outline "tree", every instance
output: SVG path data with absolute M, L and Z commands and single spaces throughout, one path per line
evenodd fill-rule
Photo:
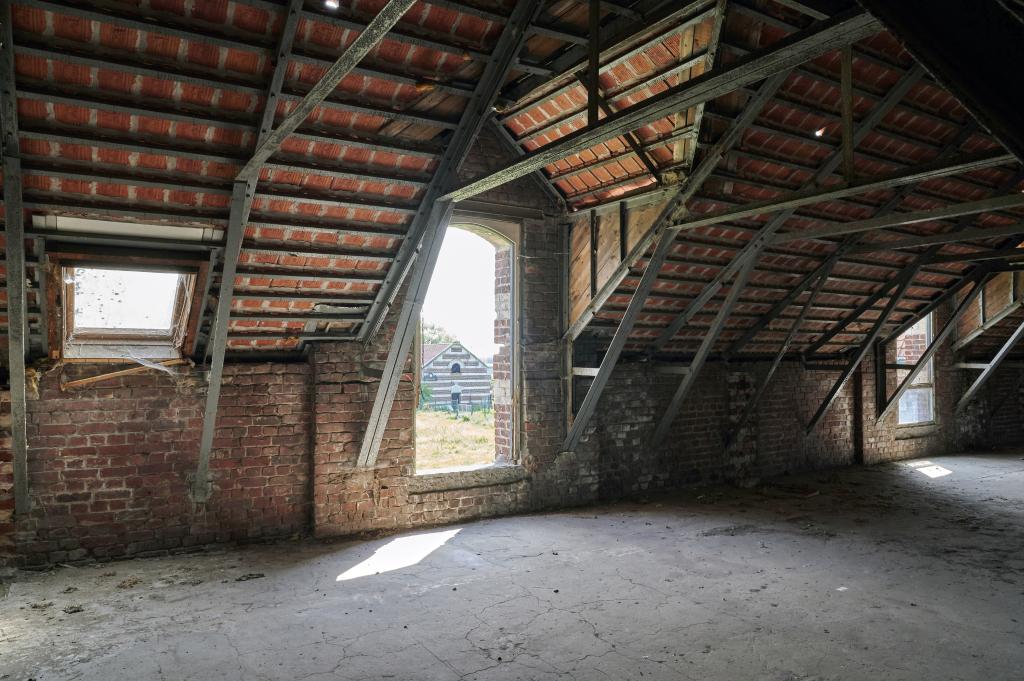
M 452 333 L 439 325 L 427 322 L 422 323 L 422 343 L 427 344 L 438 344 L 455 342 L 457 339 Z

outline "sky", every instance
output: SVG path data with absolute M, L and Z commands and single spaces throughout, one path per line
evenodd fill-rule
M 478 235 L 461 229 L 449 228 L 446 234 L 424 304 L 422 315 L 423 322 L 436 324 L 448 330 L 472 352 L 485 361 L 499 350 L 494 341 L 494 323 L 496 319 L 494 289 L 494 263 L 495 247 Z
M 75 326 L 84 328 L 147 329 L 169 329 L 173 318 L 173 308 L 179 274 L 174 273 L 112 270 L 87 268 L 75 268 Z

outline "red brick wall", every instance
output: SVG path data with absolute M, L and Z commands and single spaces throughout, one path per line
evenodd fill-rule
M 513 335 L 512 325 L 513 313 L 513 267 L 515 248 L 505 247 L 495 250 L 495 297 L 496 317 L 494 325 L 494 342 L 500 347 L 493 358 L 492 372 L 495 439 L 495 460 L 504 463 L 511 463 L 515 460 L 514 443 L 514 426 L 512 353 Z
M 289 535 L 307 527 L 309 511 L 308 445 L 309 433 L 308 367 L 304 364 L 249 364 L 227 366 L 211 468 L 215 491 L 207 504 L 192 504 L 189 492 L 196 465 L 205 384 L 197 370 L 178 370 L 174 377 L 158 372 L 122 377 L 71 392 L 60 391 L 58 371 L 43 377 L 38 396 L 28 400 L 29 481 L 32 514 L 6 526 L 7 552 L 15 554 L 14 563 L 35 564 L 71 561 L 89 557 L 108 558 L 187 548 L 202 544 Z M 63 370 L 68 381 L 122 367 L 71 365 Z M 4 460 L 9 461 L 10 449 L 3 449 Z

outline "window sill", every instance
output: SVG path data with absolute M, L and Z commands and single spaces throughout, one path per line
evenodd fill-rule
M 516 483 L 528 478 L 525 468 L 517 465 L 489 464 L 477 467 L 431 470 L 418 473 L 409 480 L 409 494 L 419 494 Z
M 896 440 L 903 440 L 914 439 L 932 436 L 938 433 L 938 424 L 934 422 L 928 422 L 930 423 L 899 425 L 896 430 L 895 437 Z

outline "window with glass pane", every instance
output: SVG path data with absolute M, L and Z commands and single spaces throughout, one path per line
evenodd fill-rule
M 934 373 L 933 360 L 930 359 L 926 365 L 900 399 L 898 421 L 901 426 L 933 422 L 935 418 L 934 391 Z M 896 363 L 903 365 L 914 365 L 920 360 L 932 339 L 932 316 L 928 315 L 896 339 Z M 901 382 L 910 372 L 906 369 L 898 369 L 896 381 Z
M 195 275 L 154 269 L 144 270 L 128 270 L 99 265 L 63 267 L 63 301 L 65 312 L 63 356 L 70 359 L 166 359 L 179 357 L 188 317 L 188 308 L 194 288 Z
M 75 331 L 133 332 L 170 335 L 173 329 L 183 275 L 171 272 L 117 270 L 81 267 L 73 269 L 74 299 L 73 321 Z

